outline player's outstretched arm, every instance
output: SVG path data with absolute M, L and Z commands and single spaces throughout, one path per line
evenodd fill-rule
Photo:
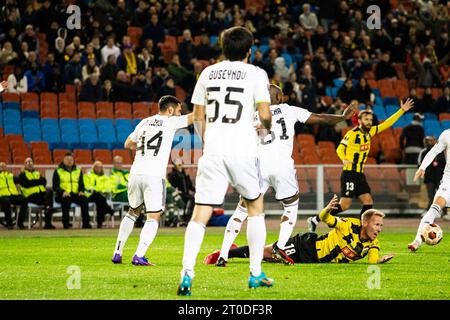
M 205 115 L 205 106 L 196 104 L 194 104 L 194 106 L 192 114 L 192 120 L 194 125 L 194 129 L 195 133 L 201 137 L 201 138 L 203 142 L 206 124 Z
M 385 263 L 390 260 L 396 255 L 392 254 L 387 254 L 389 255 L 384 255 L 384 256 L 378 259 L 377 263 Z
M 384 122 L 377 126 L 372 127 L 370 131 L 371 136 L 372 136 L 381 132 L 387 129 L 393 125 L 402 115 L 408 111 L 414 106 L 414 102 L 413 100 L 408 98 L 406 102 L 400 101 L 400 106 L 399 110 L 390 117 L 384 121 Z
M 0 82 L 0 93 L 1 93 L 7 89 L 8 87 L 8 83 L 7 81 L 4 81 Z
M 330 201 L 326 207 L 320 212 L 319 216 L 320 220 L 325 222 L 326 223 L 330 226 L 335 224 L 336 220 L 336 217 L 335 217 L 330 214 L 333 209 L 336 209 L 339 202 L 338 196 L 335 193 L 333 197 Z
M 358 105 L 357 101 L 353 101 L 349 106 L 347 106 L 342 115 L 324 114 L 318 114 L 312 113 L 310 117 L 307 119 L 306 124 L 315 124 L 334 125 L 337 123 L 350 119 L 356 112 Z

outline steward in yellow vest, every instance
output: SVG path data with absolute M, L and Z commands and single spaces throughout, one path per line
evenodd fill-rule
M 15 185 L 18 181 L 17 177 L 14 177 L 12 173 L 7 171 L 6 162 L 0 162 L 0 209 L 4 212 L 5 216 L 5 222 L 0 222 L 3 225 L 8 229 L 14 229 L 14 224 L 12 220 L 11 205 L 20 205 L 20 210 L 17 219 L 17 224 L 19 229 L 25 229 L 25 226 L 23 224 L 27 211 L 28 207 L 27 203 L 26 198 L 21 195 Z
M 115 156 L 113 159 L 113 167 L 111 171 L 111 177 L 110 175 L 112 186 L 112 200 L 119 202 L 128 202 L 127 185 L 129 174 L 129 170 L 123 169 L 123 158 L 120 156 Z
M 89 174 L 85 176 L 85 184 L 88 195 L 88 201 L 96 203 L 97 217 L 97 227 L 101 229 L 105 218 L 105 214 L 113 214 L 113 210 L 107 203 L 107 199 L 110 195 L 112 186 L 110 177 L 105 174 L 103 168 L 103 164 L 99 161 L 95 161 Z
M 69 221 L 70 204 L 74 203 L 79 205 L 81 209 L 83 228 L 88 229 L 93 228 L 90 224 L 88 201 L 85 195 L 85 188 L 83 178 L 83 174 L 80 168 L 77 168 L 72 153 L 69 152 L 65 154 L 63 161 L 54 172 L 53 177 L 53 189 L 56 194 L 56 201 L 61 204 L 63 216 L 62 219 L 63 225 L 66 230 L 72 226 Z
M 27 199 L 28 203 L 33 203 L 37 205 L 45 206 L 45 224 L 44 229 L 54 229 L 56 228 L 52 225 L 51 216 L 53 212 L 53 191 L 46 188 L 46 181 L 45 177 L 42 177 L 39 171 L 35 170 L 33 160 L 30 158 L 26 158 L 24 164 L 24 170 L 20 174 L 18 178 L 19 183 L 23 196 Z

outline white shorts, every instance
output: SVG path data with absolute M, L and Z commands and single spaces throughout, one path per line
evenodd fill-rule
M 203 155 L 198 162 L 198 169 L 196 179 L 196 186 L 195 203 L 201 205 L 219 206 L 223 203 L 229 184 L 231 184 L 241 196 L 248 200 L 255 200 L 261 195 L 261 178 L 259 166 L 259 161 L 257 157 L 241 157 L 210 155 Z
M 130 207 L 136 209 L 144 203 L 146 212 L 158 212 L 164 210 L 166 198 L 166 183 L 165 179 L 148 175 L 130 174 L 127 185 L 128 195 L 128 199 Z
M 450 205 L 450 181 L 448 181 L 442 180 L 436 193 L 434 197 L 439 196 L 445 199 L 446 203 L 446 206 L 449 207 Z
M 298 184 L 297 178 L 296 171 L 291 161 L 287 161 L 283 163 L 267 163 L 262 160 L 261 167 L 261 172 L 263 181 L 261 191 L 264 195 L 271 186 L 275 191 L 275 196 L 276 200 L 280 201 L 291 197 L 297 194 L 299 189 Z

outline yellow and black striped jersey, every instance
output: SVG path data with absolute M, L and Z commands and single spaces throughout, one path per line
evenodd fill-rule
M 355 261 L 363 258 L 367 255 L 369 255 L 369 262 L 374 263 L 378 262 L 380 245 L 378 239 L 362 242 L 359 236 L 361 228 L 361 222 L 359 219 L 351 218 L 347 218 L 335 217 L 330 215 L 326 222 L 334 229 L 328 233 L 318 237 L 316 243 L 316 249 L 319 262 L 326 262 L 343 263 Z
M 337 149 L 337 154 L 341 160 L 345 159 L 351 162 L 351 164 L 344 165 L 343 170 L 353 171 L 362 173 L 364 169 L 364 165 L 368 157 L 371 144 L 371 137 L 385 130 L 391 126 L 403 115 L 404 111 L 400 108 L 397 112 L 380 124 L 371 128 L 369 132 L 363 132 L 360 127 L 356 127 L 346 133 Z

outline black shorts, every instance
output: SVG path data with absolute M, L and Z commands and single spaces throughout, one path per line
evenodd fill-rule
M 285 246 L 284 250 L 295 263 L 314 263 L 319 262 L 318 260 L 316 248 L 316 243 L 318 235 L 316 233 L 308 232 L 306 233 L 300 233 L 289 239 Z
M 341 175 L 341 197 L 354 198 L 358 198 L 361 194 L 371 193 L 371 190 L 367 182 L 364 174 L 352 171 L 344 170 Z

